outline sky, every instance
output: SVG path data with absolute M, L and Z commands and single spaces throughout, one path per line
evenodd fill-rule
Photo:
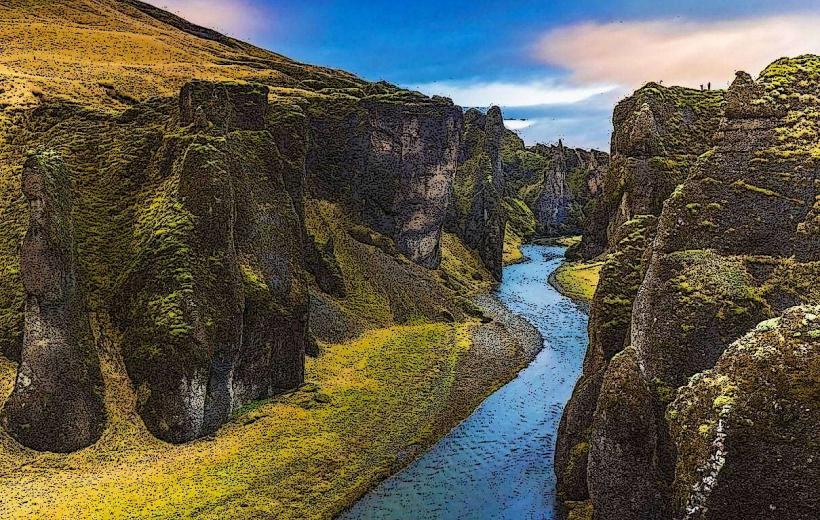
M 704 1 L 682 0 L 520 0 L 507 2 L 482 0 L 355 1 L 341 0 L 149 0 L 192 21 L 248 41 L 303 62 L 343 69 L 369 80 L 383 80 L 421 92 L 448 96 L 463 107 L 501 106 L 509 128 L 517 130 L 527 143 L 563 141 L 574 147 L 609 149 L 613 104 L 650 80 L 695 87 L 711 83 L 713 88 L 725 88 L 739 69 L 754 75 L 777 57 L 820 52 L 820 0 L 720 0 Z

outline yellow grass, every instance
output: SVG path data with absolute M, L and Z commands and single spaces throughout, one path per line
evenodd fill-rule
M 553 283 L 560 292 L 571 298 L 584 301 L 591 301 L 598 283 L 601 269 L 603 262 L 592 262 L 588 263 L 578 262 L 569 262 L 561 265 L 555 272 L 553 279 Z
M 514 264 L 524 260 L 524 256 L 521 250 L 521 246 L 523 245 L 523 240 L 514 231 L 511 227 L 508 221 L 506 228 L 503 247 L 502 261 L 504 265 Z
M 298 392 L 247 408 L 234 423 L 224 426 L 213 438 L 175 447 L 152 438 L 134 416 L 112 418 L 113 424 L 97 445 L 70 455 L 44 454 L 22 449 L 4 435 L 0 439 L 0 518 L 128 518 L 329 518 L 404 461 L 397 460 L 396 453 L 416 452 L 456 419 L 449 411 L 452 403 L 465 396 L 450 395 L 460 360 L 470 348 L 469 331 L 474 323 L 402 326 L 372 331 L 355 341 L 324 346 L 322 357 L 307 362 L 307 385 Z M 7 392 L 13 369 L 8 363 L 0 367 L 1 389 Z
M 290 70 L 316 71 L 321 68 L 296 63 L 279 55 L 237 42 L 232 46 L 197 37 L 166 25 L 124 3 L 99 0 L 17 0 L 10 6 L 0 6 L 0 104 L 12 107 L 24 107 L 37 104 L 39 99 L 68 99 L 99 107 L 122 107 L 118 94 L 142 100 L 152 96 L 176 94 L 181 85 L 193 78 L 216 80 L 254 81 L 287 85 L 296 82 L 286 74 L 269 67 L 262 68 L 249 66 L 250 61 L 261 59 L 270 65 L 283 64 Z

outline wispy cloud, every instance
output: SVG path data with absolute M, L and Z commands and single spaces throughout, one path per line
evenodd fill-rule
M 754 75 L 776 58 L 820 51 L 820 15 L 808 14 L 709 22 L 680 19 L 615 23 L 586 23 L 554 29 L 544 35 L 536 45 L 535 53 L 544 63 L 569 69 L 574 80 L 582 82 L 614 82 L 633 87 L 651 80 L 661 80 L 668 84 L 696 86 L 710 81 L 717 85 L 722 85 L 731 80 L 736 70 L 746 70 Z
M 191 22 L 235 36 L 247 37 L 258 33 L 271 25 L 273 21 L 269 12 L 251 0 L 147 0 L 152 4 L 182 17 Z
M 551 79 L 528 81 L 519 83 L 505 82 L 473 82 L 469 81 L 455 82 L 436 82 L 416 86 L 418 90 L 429 95 L 440 95 L 452 98 L 456 104 L 467 107 L 483 107 L 494 105 L 505 107 L 513 107 L 575 103 L 612 90 L 615 86 L 600 84 L 578 86 Z
M 530 127 L 537 123 L 535 120 L 527 119 L 508 119 L 504 121 L 504 125 L 507 129 L 516 131 L 517 130 L 522 130 Z

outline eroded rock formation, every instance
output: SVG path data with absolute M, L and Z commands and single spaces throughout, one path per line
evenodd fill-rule
M 447 227 L 463 238 L 466 244 L 476 250 L 493 276 L 499 281 L 501 276 L 503 244 L 506 225 L 506 216 L 501 203 L 504 189 L 504 179 L 501 160 L 501 141 L 504 130 L 503 117 L 498 107 L 491 107 L 485 115 L 473 108 L 465 114 L 464 142 L 460 152 L 459 166 L 452 189 L 452 202 L 449 207 Z
M 307 293 L 302 256 L 304 231 L 294 201 L 289 194 L 283 176 L 289 173 L 264 122 L 268 106 L 266 87 L 197 83 L 184 87 L 181 99 L 183 133 L 166 137 L 150 169 L 157 173 L 156 188 L 140 205 L 151 210 L 137 216 L 136 261 L 123 283 L 123 293 L 130 295 L 120 318 L 124 330 L 123 347 L 126 364 L 141 397 L 140 412 L 148 427 L 158 436 L 178 443 L 213 432 L 241 405 L 302 384 L 307 335 Z
M 817 418 L 809 412 L 791 422 L 762 419 L 778 399 L 794 404 L 778 389 L 805 386 L 806 376 L 783 367 L 786 343 L 762 341 L 771 345 L 759 362 L 771 354 L 776 391 L 768 402 L 748 385 L 737 394 L 735 381 L 751 379 L 754 363 L 742 347 L 726 348 L 762 320 L 780 315 L 790 306 L 819 301 L 820 257 L 815 225 L 818 166 L 810 151 L 812 140 L 804 130 L 818 125 L 815 111 L 817 56 L 775 61 L 756 82 L 741 72 L 727 92 L 714 94 L 701 112 L 710 114 L 671 134 L 660 130 L 683 114 L 679 109 L 666 113 L 627 99 L 619 108 L 634 107 L 627 113 L 617 114 L 613 151 L 626 146 L 637 159 L 613 154 L 613 169 L 623 160 L 629 167 L 618 211 L 611 214 L 606 233 L 591 234 L 586 243 L 611 248 L 607 264 L 617 261 L 624 230 L 634 225 L 636 211 L 652 215 L 664 192 L 669 192 L 657 221 L 657 236 L 632 252 L 625 273 L 639 273 L 640 287 L 624 291 L 603 268 L 590 322 L 590 347 L 583 376 L 563 416 L 556 461 L 560 492 L 566 501 L 588 501 L 593 518 L 677 518 L 776 517 L 774 511 L 782 507 L 790 518 L 812 518 L 814 496 L 784 504 L 777 489 L 788 481 L 799 491 L 810 471 L 784 457 L 762 455 L 776 438 L 792 438 L 791 453 L 806 454 L 817 447 L 795 432 L 817 428 Z M 683 143 L 702 146 L 704 134 L 713 136 L 711 145 L 694 161 L 689 153 L 681 184 L 671 192 L 667 183 L 677 177 L 645 178 L 650 163 L 640 157 L 655 156 Z M 724 405 L 743 394 L 743 413 L 761 420 L 760 426 L 745 430 L 719 417 Z M 745 487 L 758 470 L 781 479 L 765 483 L 755 494 Z M 810 327 L 811 311 L 788 311 L 785 323 Z M 595 313 L 608 308 L 611 319 L 602 322 Z M 656 186 L 640 195 L 628 186 Z M 734 448 L 739 454 L 730 465 L 724 463 Z M 723 115 L 716 124 L 713 110 L 717 106 Z M 812 340 L 802 350 L 811 359 Z M 617 300 L 625 311 L 612 313 Z M 650 225 L 655 217 L 639 217 Z M 714 105 L 715 99 L 725 99 L 725 105 Z M 629 345 L 610 361 L 606 358 Z M 576 470 L 586 464 L 586 475 Z
M 157 98 L 112 115 L 63 104 L 44 105 L 28 114 L 19 131 L 22 143 L 54 149 L 42 157 L 62 157 L 77 174 L 63 176 L 64 166 L 43 170 L 70 183 L 45 193 L 49 197 L 76 195 L 75 207 L 46 205 L 48 232 L 64 241 L 26 240 L 48 253 L 23 256 L 27 324 L 36 318 L 54 323 L 66 341 L 48 340 L 49 351 L 67 363 L 69 378 L 31 347 L 41 326 L 26 325 L 25 342 L 19 347 L 13 334 L 3 337 L 4 350 L 22 352 L 17 385 L 5 408 L 4 424 L 24 445 L 67 452 L 94 442 L 106 424 L 98 349 L 88 332 L 88 312 L 117 329 L 104 332 L 117 341 L 105 355 L 113 367 L 124 365 L 135 390 L 137 411 L 152 434 L 172 442 L 183 442 L 212 433 L 243 405 L 303 383 L 305 352 L 316 352 L 308 313 L 312 306 L 317 312 L 316 335 L 343 339 L 374 325 L 400 323 L 419 316 L 451 320 L 464 314 L 463 287 L 431 271 L 440 263 L 442 234 L 462 149 L 463 113 L 448 100 L 404 92 L 386 84 L 366 84 L 356 98 L 342 88 L 315 96 L 311 103 L 273 94 L 262 84 L 194 81 L 182 87 L 179 98 Z M 499 199 L 477 193 L 464 228 L 464 242 L 500 274 L 503 211 Z M 305 199 L 330 210 L 332 233 L 314 226 L 307 234 Z M 40 295 L 37 284 L 61 280 L 60 295 Z M 378 296 L 374 316 L 363 313 L 360 301 Z M 3 322 L 12 333 L 17 313 L 3 313 Z M 32 194 L 32 211 L 39 208 L 40 194 Z M 58 411 L 48 400 L 66 400 Z M 35 272 L 45 258 L 48 272 Z M 13 287 L 14 279 L 4 276 L 4 287 Z M 52 219 L 63 227 L 58 235 Z
M 365 224 L 395 240 L 397 250 L 424 267 L 438 267 L 440 260 L 440 239 L 458 159 L 462 129 L 462 111 L 448 100 L 408 94 L 404 97 L 391 97 L 385 84 L 370 85 L 371 95 L 359 100 L 346 95 L 334 95 L 309 107 L 312 145 L 308 157 L 308 183 L 311 196 L 342 202 L 358 211 Z
M 519 137 L 509 130 L 505 132 L 502 147 L 502 156 L 508 196 L 523 200 L 534 214 L 536 228 L 533 234 L 544 237 L 578 234 L 583 230 L 588 219 L 594 212 L 603 189 L 603 180 L 609 164 L 609 156 L 605 152 L 566 147 L 560 139 L 557 145 L 538 144 L 527 148 Z
M 29 226 L 21 247 L 20 270 L 25 292 L 23 341 L 15 386 L 2 411 L 2 425 L 9 433 L 25 445 L 42 451 L 69 452 L 89 445 L 99 438 L 105 423 L 102 380 L 98 356 L 91 336 L 82 286 L 77 270 L 77 253 L 72 212 L 73 194 L 71 174 L 58 156 L 44 153 L 30 156 L 23 167 L 22 189 L 30 208 Z
M 593 258 L 613 246 L 617 229 L 624 223 L 639 215 L 659 215 L 664 201 L 686 177 L 689 169 L 697 158 L 711 147 L 723 110 L 723 91 L 701 91 L 677 87 L 667 88 L 651 82 L 615 106 L 613 117 L 613 131 L 611 149 L 611 160 L 601 183 L 603 192 L 585 223 L 582 242 L 568 254 L 583 258 Z
M 820 419 L 817 403 L 820 397 L 820 309 L 816 305 L 787 309 L 782 316 L 762 322 L 751 332 L 734 342 L 722 355 L 714 367 L 695 376 L 681 389 L 667 411 L 671 431 L 678 448 L 677 464 L 672 495 L 676 518 L 693 519 L 754 518 L 758 519 L 811 518 L 820 506 L 817 485 L 820 480 L 820 467 L 816 460 L 820 445 L 816 434 Z

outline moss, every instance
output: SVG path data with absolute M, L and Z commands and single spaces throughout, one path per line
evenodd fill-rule
M 737 180 L 732 185 L 733 187 L 740 188 L 770 197 L 777 197 L 786 199 L 803 206 L 805 202 L 799 199 L 793 199 L 785 196 L 772 190 L 754 185 L 741 180 Z

